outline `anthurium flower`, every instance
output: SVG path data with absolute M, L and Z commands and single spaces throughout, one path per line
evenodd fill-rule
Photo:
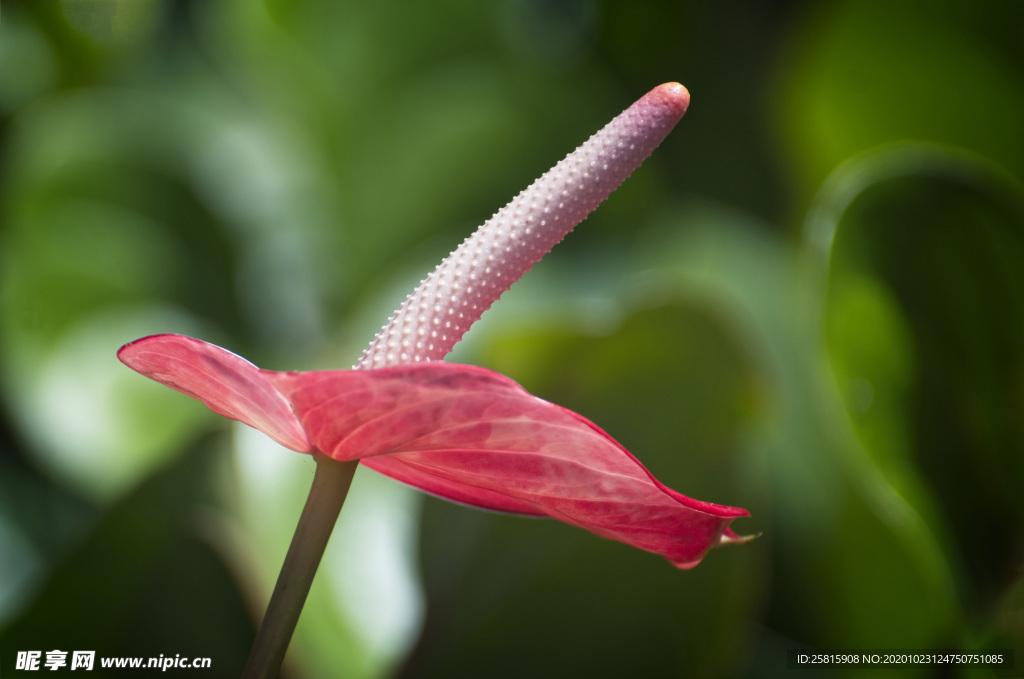
M 505 290 L 580 222 L 654 150 L 685 112 L 690 96 L 680 84 L 668 83 L 652 90 L 514 199 L 468 238 L 414 291 L 377 336 L 354 369 L 322 372 L 275 372 L 263 370 L 225 349 L 181 335 L 154 335 L 123 346 L 118 357 L 134 370 L 198 399 L 218 413 L 254 427 L 288 448 L 305 453 L 321 453 L 338 461 L 357 461 L 386 475 L 440 497 L 487 509 L 534 516 L 549 516 L 605 537 L 662 555 L 679 568 L 692 568 L 713 546 L 743 540 L 728 527 L 733 519 L 749 515 L 745 510 L 691 499 L 661 484 L 621 445 L 585 417 L 531 395 L 509 378 L 483 368 L 438 362 Z

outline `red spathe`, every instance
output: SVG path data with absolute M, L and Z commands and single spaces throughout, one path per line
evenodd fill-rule
M 728 527 L 733 519 L 749 515 L 746 510 L 694 500 L 659 483 L 639 461 L 603 430 L 578 414 L 534 396 L 507 377 L 480 367 L 434 362 L 368 370 L 346 370 L 302 373 L 265 371 L 219 346 L 179 335 L 155 335 L 124 345 L 117 355 L 126 365 L 146 376 L 200 400 L 216 412 L 256 428 L 283 445 L 299 452 L 318 450 L 338 460 L 354 460 L 395 479 L 446 499 L 487 509 L 536 516 L 549 516 L 599 535 L 662 555 L 679 568 L 694 567 L 713 546 L 741 539 Z

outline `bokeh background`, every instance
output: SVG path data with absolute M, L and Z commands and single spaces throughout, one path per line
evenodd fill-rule
M 221 344 L 272 370 L 347 368 L 414 284 L 490 214 L 644 92 L 674 79 L 692 91 L 691 109 L 675 132 L 628 183 L 483 317 L 451 358 L 503 371 L 533 392 L 582 413 L 616 436 L 666 484 L 697 498 L 750 509 L 736 530 L 764 535 L 752 544 L 713 551 L 695 571 L 679 572 L 657 557 L 558 523 L 495 515 L 443 503 L 361 469 L 301 621 L 287 667 L 288 677 L 723 677 L 862 676 L 867 673 L 789 670 L 787 649 L 1017 649 L 1015 669 L 888 669 L 888 677 L 1022 676 L 1024 668 L 1024 3 L 969 0 L 724 1 L 474 0 L 3 0 L 0 43 L 0 674 L 13 677 L 17 650 L 95 650 L 99 656 L 206 656 L 213 669 L 189 675 L 237 677 L 308 489 L 313 463 L 122 367 L 114 354 L 122 343 L 156 332 L 182 332 Z

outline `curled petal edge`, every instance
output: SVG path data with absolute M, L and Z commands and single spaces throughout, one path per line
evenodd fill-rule
M 124 364 L 143 375 L 201 401 L 214 412 L 257 429 L 282 445 L 298 452 L 311 453 L 313 449 L 290 404 L 263 371 L 242 357 L 214 344 L 178 334 L 162 334 L 148 336 L 126 344 L 119 349 L 117 356 Z

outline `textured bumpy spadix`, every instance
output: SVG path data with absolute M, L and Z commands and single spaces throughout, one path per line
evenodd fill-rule
M 647 158 L 684 114 L 690 100 L 687 90 L 678 83 L 666 83 L 654 89 L 623 112 L 501 209 L 453 252 L 411 294 L 378 335 L 355 367 L 367 369 L 443 358 L 468 329 L 495 300 L 582 221 Z

